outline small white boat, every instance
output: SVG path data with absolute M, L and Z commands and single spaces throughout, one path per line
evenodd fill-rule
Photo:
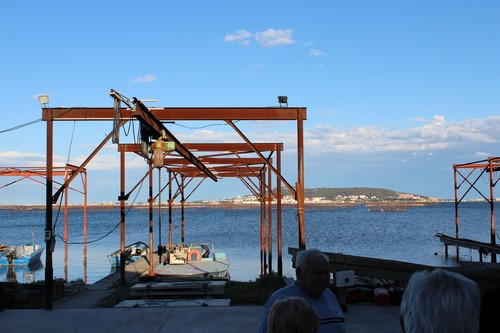
M 134 262 L 138 260 L 142 257 L 147 257 L 149 254 L 149 246 L 143 242 L 138 241 L 125 247 L 125 252 L 124 250 L 126 261 L 126 265 Z M 113 269 L 119 267 L 121 263 L 120 250 L 117 250 L 107 256 Z
M 24 266 L 33 265 L 41 261 L 41 255 L 44 249 L 38 245 L 33 245 L 29 244 L 25 245 L 7 246 L 0 244 L 0 267 L 5 266 Z
M 192 244 L 184 247 L 179 244 L 174 246 L 168 251 L 166 260 L 155 268 L 155 276 L 160 279 L 172 280 L 173 279 L 196 279 L 200 278 L 209 279 L 222 279 L 229 280 L 229 274 L 228 270 L 230 263 L 224 252 L 214 252 L 212 244 L 212 255 L 207 244 Z

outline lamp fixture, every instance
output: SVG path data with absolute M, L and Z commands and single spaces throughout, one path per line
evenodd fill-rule
M 39 95 L 38 98 L 40 104 L 48 104 L 49 102 L 49 96 L 47 95 Z
M 280 105 L 280 107 L 283 107 L 282 104 L 285 104 L 286 107 L 288 107 L 288 100 L 287 96 L 278 96 L 278 101 Z

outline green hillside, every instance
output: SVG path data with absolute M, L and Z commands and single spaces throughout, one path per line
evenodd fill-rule
M 332 200 L 339 196 L 355 196 L 364 195 L 368 197 L 376 197 L 380 200 L 387 200 L 397 198 L 399 193 L 395 191 L 381 188 L 355 187 L 350 188 L 306 188 L 304 191 L 305 198 L 318 197 L 325 197 L 325 199 Z M 286 187 L 283 187 L 282 191 L 285 195 L 290 193 Z

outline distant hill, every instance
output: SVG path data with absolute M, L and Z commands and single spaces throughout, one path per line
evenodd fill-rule
M 380 200 L 388 200 L 398 198 L 401 192 L 380 188 L 356 187 L 350 188 L 306 188 L 304 191 L 305 198 L 320 197 L 325 197 L 325 199 L 332 200 L 339 196 L 355 196 L 364 195 L 368 197 L 376 197 Z M 285 195 L 290 193 L 286 187 L 283 187 L 282 191 Z M 420 195 L 419 196 L 423 198 L 428 198 Z

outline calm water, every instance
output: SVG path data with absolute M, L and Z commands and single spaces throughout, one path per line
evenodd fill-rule
M 306 239 L 308 248 L 316 247 L 325 251 L 414 262 L 431 265 L 453 265 L 453 260 L 444 260 L 444 247 L 434 235 L 439 232 L 454 236 L 454 206 L 451 202 L 423 207 L 410 208 L 402 212 L 369 212 L 364 205 L 351 208 L 311 209 L 306 210 Z M 233 280 L 245 281 L 255 278 L 260 272 L 259 208 L 237 209 L 209 208 L 188 208 L 185 213 L 186 225 L 185 237 L 187 243 L 214 242 L 216 251 L 225 251 L 231 261 L 230 273 Z M 82 278 L 91 284 L 110 273 L 110 266 L 106 255 L 119 248 L 119 227 L 100 241 L 93 242 L 110 232 L 120 222 L 119 209 L 88 210 L 88 231 L 87 260 L 84 266 L 84 246 L 80 244 L 83 240 L 83 211 L 78 208 L 69 211 L 69 241 L 75 243 L 68 245 L 68 264 L 65 266 L 65 245 L 58 236 L 54 256 L 54 276 L 71 280 Z M 20 244 L 32 241 L 32 229 L 35 243 L 44 245 L 45 215 L 43 211 L 0 210 L 0 244 Z M 461 203 L 460 208 L 460 236 L 486 242 L 490 242 L 490 210 L 488 204 L 484 203 Z M 298 246 L 298 229 L 295 209 L 287 206 L 283 211 L 283 231 L 284 273 L 290 276 L 294 275 L 287 249 Z M 148 242 L 148 211 L 141 209 L 131 209 L 126 218 L 126 244 L 138 241 Z M 5 268 L 0 268 L 0 281 L 15 277 L 19 281 L 44 280 L 44 266 L 31 271 L 27 268 L 20 268 L 10 272 Z M 180 213 L 174 210 L 174 242 L 180 242 Z M 168 235 L 168 210 L 162 212 L 162 243 L 166 242 Z M 461 249 L 461 260 L 478 260 L 477 253 L 466 249 Z M 64 220 L 62 210 L 56 225 L 57 234 L 62 237 Z M 158 244 L 158 220 L 155 216 L 155 244 Z M 273 257 L 273 265 L 276 270 L 277 257 Z M 57 211 L 53 212 L 56 221 Z M 45 259 L 45 252 L 42 256 L 43 263 Z

